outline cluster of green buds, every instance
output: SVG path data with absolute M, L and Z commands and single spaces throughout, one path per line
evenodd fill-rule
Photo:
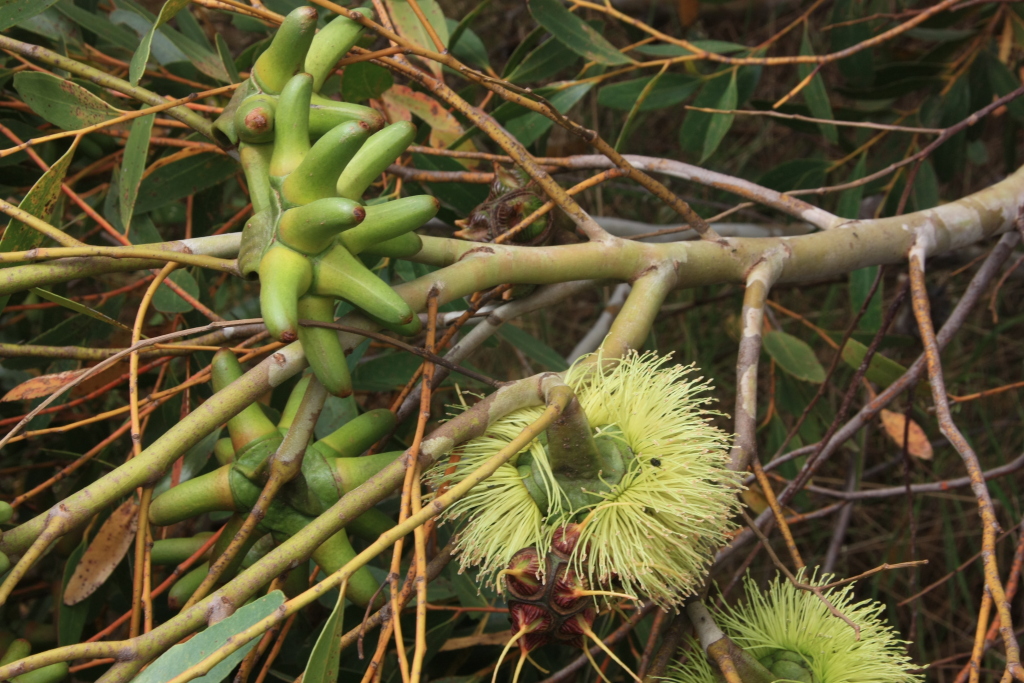
M 554 638 L 549 629 L 563 626 L 555 617 L 563 609 L 579 616 L 577 599 L 584 595 L 647 596 L 666 607 L 677 606 L 701 584 L 713 552 L 728 540 L 737 506 L 738 476 L 728 469 L 728 435 L 710 424 L 711 414 L 702 409 L 707 383 L 687 376 L 691 369 L 665 363 L 667 359 L 633 353 L 615 363 L 585 356 L 566 373 L 565 380 L 577 397 L 548 429 L 448 511 L 446 518 L 463 522 L 458 534 L 462 566 L 479 566 L 484 577 L 505 578 L 503 587 L 517 600 L 534 596 L 522 586 L 555 584 L 556 588 L 541 588 L 550 621 L 537 623 L 536 631 Z M 515 438 L 542 413 L 540 408 L 525 408 L 494 421 L 484 434 L 456 448 L 457 464 L 441 463 L 426 475 L 433 486 L 456 483 Z M 537 620 L 541 605 L 534 602 L 530 614 Z
M 320 440 L 311 439 L 302 456 L 301 470 L 274 498 L 253 535 L 225 571 L 222 580 L 228 580 L 241 567 L 299 531 L 349 491 L 357 487 L 401 454 L 396 452 L 357 457 L 394 427 L 395 417 L 389 410 L 372 410 L 356 418 Z M 257 500 L 267 479 L 270 461 L 280 447 L 294 419 L 312 376 L 303 377 L 293 390 L 276 426 L 256 403 L 250 405 L 228 422 L 229 437 L 218 440 L 214 452 L 222 467 L 172 488 L 152 500 L 149 517 L 154 525 L 165 526 L 214 511 L 235 512 L 211 552 L 213 560 L 223 552 Z M 339 531 L 313 553 L 313 560 L 328 575 L 356 556 L 345 530 Z M 353 521 L 347 530 L 372 541 L 394 525 L 387 515 L 372 508 Z M 242 376 L 243 370 L 232 352 L 218 351 L 213 362 L 213 385 L 216 392 Z M 380 587 L 365 566 L 350 579 L 346 596 L 356 604 L 367 605 Z M 181 603 L 188 598 L 206 574 L 208 565 L 203 565 L 181 579 L 170 593 L 172 602 Z M 196 539 L 189 539 L 194 552 L 199 546 Z M 172 554 L 179 559 L 185 551 L 183 547 Z
M 440 204 L 427 194 L 398 199 L 362 201 L 364 192 L 415 138 L 415 127 L 404 120 L 385 127 L 381 115 L 368 107 L 332 100 L 318 94 L 340 58 L 358 41 L 362 26 L 348 17 L 339 16 L 317 32 L 317 10 L 303 6 L 290 13 L 219 120 L 219 128 L 237 142 L 254 212 L 243 231 L 238 267 L 246 277 L 260 277 L 260 308 L 269 332 L 280 341 L 300 340 L 316 376 L 329 392 L 342 397 L 351 393 L 351 381 L 337 334 L 329 329 L 299 326 L 298 320 L 333 321 L 336 299 L 347 301 L 386 328 L 405 334 L 415 334 L 421 325 L 418 317 L 400 296 L 363 263 L 359 255 L 401 258 L 421 249 L 421 240 L 413 231 L 435 216 Z
M 874 600 L 855 601 L 852 584 L 822 590 L 822 594 L 834 608 L 859 627 L 859 634 L 844 620 L 834 615 L 824 601 L 816 595 L 779 576 L 764 591 L 747 575 L 745 582 L 747 601 L 738 605 L 710 609 L 715 622 L 730 639 L 770 672 L 770 680 L 803 683 L 915 683 L 923 678 L 913 672 L 913 665 L 906 653 L 904 643 L 880 616 L 886 606 Z M 675 666 L 667 680 L 677 683 L 715 683 L 722 679 L 708 660 L 699 654 L 700 646 L 693 642 L 694 650 L 683 664 Z M 811 579 L 812 584 L 822 585 L 829 582 L 830 576 Z

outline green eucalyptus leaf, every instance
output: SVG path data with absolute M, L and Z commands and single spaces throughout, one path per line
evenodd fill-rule
M 812 348 L 804 341 L 785 332 L 773 330 L 765 334 L 763 338 L 763 345 L 765 350 L 781 369 L 798 379 L 813 383 L 822 383 L 825 378 L 825 370 L 817 358 Z
M 167 286 L 161 286 L 155 292 L 153 298 L 153 307 L 157 310 L 164 313 L 185 313 L 193 310 L 193 306 L 187 302 Z M 188 271 L 179 269 L 172 272 L 168 278 L 194 298 L 199 299 L 199 286 L 195 279 Z
M 387 69 L 368 62 L 358 62 L 345 67 L 342 83 L 342 100 L 349 102 L 359 102 L 378 97 L 392 86 L 394 82 L 391 72 Z
M 235 161 L 226 155 L 211 153 L 200 153 L 160 167 L 151 173 L 141 182 L 135 206 L 135 214 L 145 213 L 223 182 L 239 171 Z
M 708 159 L 716 150 L 732 125 L 735 114 L 712 114 L 708 125 L 700 159 L 701 163 Z M 735 70 L 729 79 L 726 87 L 714 108 L 721 110 L 734 110 L 737 106 L 738 98 L 737 76 Z
M 567 47 L 588 60 L 607 65 L 622 65 L 634 62 L 618 50 L 599 33 L 580 18 L 566 9 L 559 0 L 527 0 L 530 12 L 536 21 Z
M 75 130 L 107 121 L 125 113 L 108 104 L 84 88 L 68 80 L 44 73 L 24 71 L 14 75 L 14 87 L 33 111 L 47 121 L 65 130 Z
M 154 34 L 161 26 L 172 18 L 182 9 L 188 5 L 189 0 L 167 0 L 164 4 L 156 21 L 142 39 L 131 60 L 129 74 L 129 79 L 132 84 L 138 84 L 145 70 L 149 57 Z
M 73 144 L 68 150 L 31 188 L 19 205 L 20 209 L 48 222 L 61 195 L 61 187 L 77 147 Z M 8 224 L 0 240 L 0 252 L 25 251 L 42 245 L 46 236 L 13 218 Z M 9 295 L 1 295 L 0 300 L 0 311 L 4 308 L 9 300 Z
M 233 615 L 216 623 L 184 643 L 173 646 L 133 680 L 133 683 L 163 683 L 174 678 L 190 667 L 199 663 L 223 645 L 227 639 L 270 615 L 284 603 L 284 594 L 280 591 L 274 591 L 235 611 Z M 218 683 L 226 678 L 256 644 L 260 638 L 254 638 L 223 660 L 204 676 L 193 679 L 194 683 Z
M 130 227 L 139 188 L 145 169 L 150 139 L 155 118 L 155 114 L 150 114 L 135 119 L 132 123 L 131 130 L 124 151 L 118 194 L 119 204 L 119 214 L 122 226 Z
M 341 637 L 345 631 L 343 621 L 345 598 L 343 593 L 339 591 L 338 599 L 314 646 L 307 663 L 302 679 L 304 683 L 336 683 L 338 679 L 340 658 Z
M 19 23 L 27 20 L 43 12 L 58 0 L 0 0 L 0 31 L 5 30 Z
M 91 602 L 95 594 L 94 594 L 72 606 L 65 605 L 63 600 L 57 601 L 59 613 L 58 624 L 58 646 L 73 645 L 79 643 L 86 623 Z M 63 594 L 89 544 L 84 539 L 72 552 L 66 561 L 62 579 L 61 596 Z
M 102 322 L 122 329 L 131 332 L 131 328 L 108 316 L 87 306 L 40 288 L 32 288 L 31 291 L 41 298 L 59 305 L 63 307 Z
M 550 370 L 561 371 L 568 369 L 568 364 L 560 354 L 546 344 L 520 328 L 510 324 L 505 324 L 497 329 L 497 334 L 521 351 L 528 357 Z
M 834 115 L 821 73 L 817 73 L 804 88 L 802 93 L 813 116 L 820 119 L 834 120 Z M 827 124 L 819 124 L 819 128 L 826 139 L 834 144 L 838 142 L 838 131 L 835 125 Z M 811 44 L 806 23 L 805 24 L 800 50 L 801 55 L 814 55 Z M 815 65 L 800 63 L 798 67 L 798 75 L 801 81 L 809 76 L 815 69 Z

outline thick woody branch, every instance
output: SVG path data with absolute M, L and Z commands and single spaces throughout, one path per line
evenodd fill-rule
M 1020 662 L 1020 650 L 1014 633 L 1010 608 L 1000 576 L 996 553 L 996 536 L 1000 529 L 994 508 L 977 455 L 954 422 L 949 407 L 941 363 L 940 352 L 930 312 L 930 305 L 925 280 L 925 255 L 930 235 L 924 232 L 921 244 L 911 249 L 909 261 L 913 310 L 924 345 L 929 381 L 941 431 L 961 456 L 971 481 L 971 487 L 977 500 L 982 524 L 982 554 L 986 589 L 995 605 L 1000 619 L 1000 631 L 1003 639 L 1006 659 L 1006 671 L 1016 680 L 1024 680 L 1024 670 Z M 984 637 L 984 628 L 979 628 L 977 636 Z M 972 660 L 973 666 L 979 666 L 980 662 Z
M 741 318 L 742 335 L 737 356 L 737 393 L 734 419 L 736 436 L 730 455 L 730 468 L 736 471 L 744 471 L 756 454 L 757 375 L 761 348 L 765 306 L 771 286 L 777 281 L 788 255 L 784 248 L 765 254 L 764 259 L 751 270 L 747 278 Z

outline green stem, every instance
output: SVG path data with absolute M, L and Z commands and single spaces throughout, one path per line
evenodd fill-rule
M 101 348 L 70 346 L 25 345 L 6 343 L 0 343 L 0 358 L 23 358 L 21 357 L 68 359 L 90 361 L 103 360 L 127 350 L 123 348 Z M 169 344 L 162 348 L 153 348 L 144 350 L 139 353 L 140 357 L 169 356 L 187 355 L 196 352 L 190 348 L 166 348 L 176 346 L 219 346 L 232 340 L 243 338 L 265 331 L 263 324 L 248 324 L 223 329 L 182 342 Z
M 150 105 L 163 105 L 168 102 L 163 96 L 141 87 L 132 85 L 128 82 L 42 47 L 22 42 L 0 34 L 0 48 L 63 70 L 103 87 L 122 93 Z M 179 106 L 166 110 L 167 113 L 225 148 L 231 146 L 226 136 L 214 129 L 212 122 L 184 106 Z

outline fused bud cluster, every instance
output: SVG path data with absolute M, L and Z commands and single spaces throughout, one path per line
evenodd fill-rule
M 570 558 L 574 545 L 564 541 L 543 556 L 534 548 L 523 548 L 514 555 L 503 575 L 506 590 L 509 596 L 508 604 L 513 633 L 525 633 L 518 641 L 522 651 L 529 652 L 546 643 L 557 643 L 574 647 L 582 647 L 585 634 L 590 630 L 597 612 L 586 588 L 585 580 L 570 566 Z

